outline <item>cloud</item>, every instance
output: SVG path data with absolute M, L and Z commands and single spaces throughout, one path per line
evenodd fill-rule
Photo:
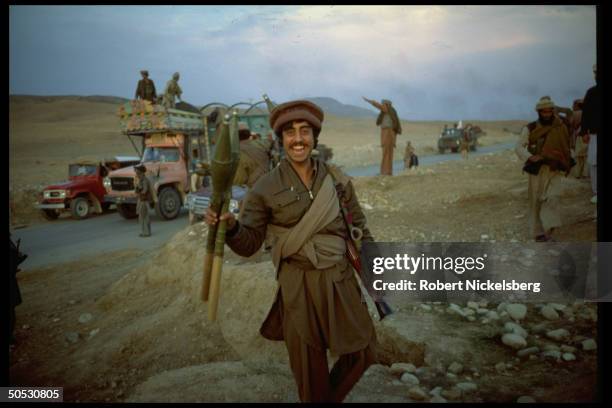
M 595 59 L 595 8 L 591 6 L 92 6 L 9 6 L 9 91 L 15 93 L 55 93 L 132 95 L 140 68 L 147 68 L 161 89 L 174 71 L 180 71 L 185 98 L 199 105 L 214 100 L 228 102 L 258 97 L 266 91 L 277 100 L 313 95 L 347 98 L 340 101 L 367 107 L 359 96 L 393 99 L 400 115 L 424 119 L 486 113 L 480 107 L 495 102 L 514 115 L 524 105 L 523 115 L 530 115 L 532 100 L 544 91 L 564 101 L 593 82 L 589 67 Z M 485 118 L 492 118 L 493 110 L 487 110 Z

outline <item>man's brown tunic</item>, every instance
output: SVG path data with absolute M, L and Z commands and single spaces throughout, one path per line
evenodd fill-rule
M 354 352 L 375 344 L 375 331 L 353 270 L 344 257 L 343 261 L 327 269 L 316 269 L 308 259 L 297 254 L 281 261 L 277 275 L 279 286 L 274 304 L 261 328 L 262 336 L 272 340 L 284 340 L 283 325 L 294 327 L 303 342 L 318 350 L 330 349 L 333 354 L 340 355 Z M 258 180 L 246 197 L 242 218 L 235 228 L 228 232 L 226 242 L 237 254 L 248 257 L 258 250 L 266 238 L 268 224 L 289 228 L 296 225 L 309 208 L 329 170 L 324 162 L 312 158 L 315 175 L 311 191 L 306 187 L 288 161 L 284 158 L 278 166 Z M 347 177 L 336 170 L 334 174 L 336 180 L 345 184 L 349 207 L 353 215 L 353 224 L 363 230 L 365 240 L 373 240 L 365 222 L 365 217 L 359 206 L 352 184 Z M 318 233 L 347 237 L 347 232 L 340 211 L 337 217 Z

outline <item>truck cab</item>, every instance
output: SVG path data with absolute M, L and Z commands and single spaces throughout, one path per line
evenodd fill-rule
M 68 180 L 54 185 L 47 186 L 41 194 L 39 202 L 36 206 L 47 220 L 56 220 L 62 212 L 69 211 L 74 219 L 84 219 L 93 213 L 101 213 L 109 208 L 111 203 L 104 201 L 105 189 L 103 181 L 111 168 L 119 168 L 132 165 L 139 162 L 139 157 L 120 156 L 100 162 L 80 160 L 68 165 Z

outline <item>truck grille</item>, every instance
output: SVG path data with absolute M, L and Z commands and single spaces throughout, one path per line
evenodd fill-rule
M 134 182 L 133 178 L 129 177 L 115 177 L 111 178 L 111 186 L 113 190 L 118 191 L 129 191 L 134 190 Z

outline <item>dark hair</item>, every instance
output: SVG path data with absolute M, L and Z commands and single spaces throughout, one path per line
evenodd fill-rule
M 296 121 L 297 122 L 306 121 L 311 127 L 313 131 L 314 143 L 313 148 L 314 150 L 317 146 L 318 142 L 318 137 L 321 131 L 321 129 L 314 126 L 309 121 L 305 120 L 299 120 L 299 119 L 288 122 L 282 126 L 278 132 L 275 132 L 276 137 L 279 139 L 279 142 L 282 147 L 283 143 L 283 139 L 282 135 L 283 131 L 290 129 Z

